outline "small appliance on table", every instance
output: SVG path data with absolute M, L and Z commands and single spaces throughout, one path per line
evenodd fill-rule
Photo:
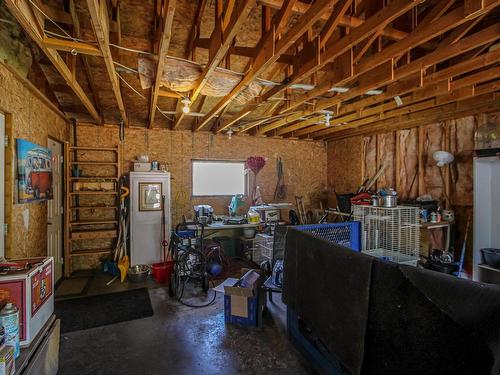
M 12 302 L 19 310 L 19 325 L 20 345 L 23 347 L 28 346 L 54 312 L 54 277 L 53 275 L 54 265 L 52 257 L 41 257 L 18 260 L 8 263 L 17 266 L 11 266 L 9 270 L 0 275 L 0 291 L 5 302 Z

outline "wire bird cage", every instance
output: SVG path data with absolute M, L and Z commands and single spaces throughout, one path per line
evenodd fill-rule
M 307 232 L 314 236 L 324 239 L 330 242 L 335 243 L 359 252 L 361 250 L 360 237 L 360 223 L 353 221 L 353 222 L 332 223 L 305 225 L 300 225 L 295 227 L 296 229 Z
M 253 254 L 252 259 L 255 263 L 259 264 L 263 261 L 272 261 L 273 257 L 273 244 L 274 238 L 272 235 L 262 234 L 258 234 L 255 236 L 254 243 Z
M 353 219 L 357 221 L 361 222 L 362 251 L 363 253 L 398 263 L 412 265 L 416 266 L 419 259 L 420 236 L 419 231 L 419 207 L 399 206 L 392 208 L 375 207 L 369 206 L 353 205 Z

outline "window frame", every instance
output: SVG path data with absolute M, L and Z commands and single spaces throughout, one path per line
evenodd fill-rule
M 193 166 L 195 162 L 220 163 L 235 163 L 239 164 L 242 163 L 244 168 L 244 192 L 243 197 L 247 197 L 249 190 L 249 175 L 246 169 L 245 164 L 246 160 L 234 159 L 191 159 L 191 198 L 202 198 L 206 197 L 219 198 L 224 198 L 233 197 L 235 194 L 229 195 L 225 194 L 197 195 L 194 194 L 194 170 Z

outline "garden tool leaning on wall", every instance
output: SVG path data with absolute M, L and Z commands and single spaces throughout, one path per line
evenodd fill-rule
M 129 222 L 129 214 L 128 210 L 129 198 L 128 200 L 129 193 L 129 189 L 123 185 L 123 178 L 120 181 L 120 191 L 122 192 L 120 196 L 119 223 L 119 230 L 117 243 L 114 252 L 114 260 L 118 262 L 118 267 L 120 274 L 120 281 L 123 282 L 127 274 L 127 271 L 130 266 L 130 263 L 127 248 L 127 242 Z

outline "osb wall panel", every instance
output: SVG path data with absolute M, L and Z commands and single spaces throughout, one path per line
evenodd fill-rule
M 294 140 L 285 140 L 244 136 L 234 136 L 230 139 L 224 135 L 214 135 L 208 132 L 172 131 L 161 129 L 148 129 L 127 128 L 122 146 L 122 164 L 124 173 L 130 171 L 132 161 L 142 154 L 148 154 L 151 160 L 156 160 L 167 165 L 172 177 L 171 193 L 172 215 L 173 224 L 179 223 L 184 215 L 190 218 L 193 214 L 193 204 L 211 204 L 217 214 L 227 214 L 230 198 L 191 198 L 192 184 L 191 159 L 245 160 L 248 156 L 262 156 L 267 158 L 267 163 L 258 176 L 258 184 L 265 202 L 273 202 L 276 183 L 276 158 L 281 156 L 284 166 L 286 193 L 286 202 L 294 202 L 295 195 L 304 197 L 306 207 L 316 208 L 310 202 L 318 193 L 326 191 L 327 152 L 324 143 Z M 117 126 L 108 126 L 77 125 L 77 142 L 79 146 L 96 146 L 101 147 L 114 146 L 120 143 Z M 89 257 L 83 259 L 75 259 L 75 268 L 90 268 L 96 260 Z M 248 207 L 251 199 L 247 199 L 246 207 L 241 209 L 242 214 Z
M 361 184 L 362 176 L 362 150 L 363 146 L 361 137 L 353 137 L 333 142 L 329 142 L 327 147 L 328 161 L 328 197 L 330 207 L 335 205 L 335 191 L 339 194 L 348 193 L 354 191 Z
M 46 147 L 48 136 L 64 142 L 68 139 L 68 127 L 65 120 L 42 102 L 28 87 L 26 83 L 21 80 L 2 64 L 0 64 L 0 91 L 4 94 L 0 95 L 0 110 L 7 115 L 7 132 L 11 141 L 6 159 L 10 162 L 6 167 L 6 198 L 5 202 L 6 214 L 6 222 L 9 226 L 6 242 L 6 258 L 17 258 L 47 255 L 47 203 L 16 204 L 15 199 L 15 166 L 13 162 L 15 155 L 14 139 L 21 138 L 41 145 Z

